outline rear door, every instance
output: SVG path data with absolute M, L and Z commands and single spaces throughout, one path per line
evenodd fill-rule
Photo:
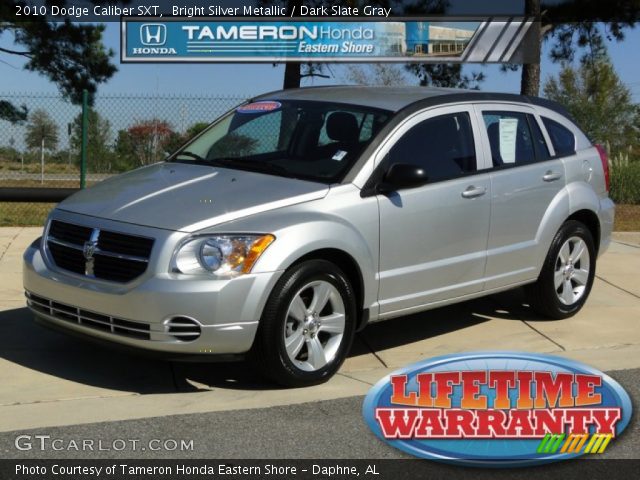
M 490 171 L 491 191 L 491 217 L 488 240 L 485 289 L 501 287 L 535 278 L 537 270 L 536 249 L 538 245 L 537 233 L 542 220 L 554 199 L 565 185 L 565 169 L 560 158 L 552 158 L 544 136 L 541 121 L 534 109 L 526 106 L 481 104 L 475 106 L 478 123 L 483 126 L 483 139 L 486 149 L 491 152 L 492 166 Z

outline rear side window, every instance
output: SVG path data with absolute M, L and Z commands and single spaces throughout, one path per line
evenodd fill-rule
M 526 114 L 517 112 L 505 112 L 492 111 L 483 113 L 491 150 L 494 167 L 532 163 L 536 161 L 536 147 Z
M 412 164 L 423 168 L 431 182 L 453 178 L 468 173 L 476 171 L 476 157 L 472 130 L 469 115 L 465 112 L 432 117 L 411 128 L 391 149 L 387 160 L 389 165 L 396 163 Z
M 546 117 L 542 117 L 543 122 L 551 140 L 553 146 L 555 150 L 556 156 L 568 156 L 575 153 L 575 137 L 571 131 L 559 123 Z

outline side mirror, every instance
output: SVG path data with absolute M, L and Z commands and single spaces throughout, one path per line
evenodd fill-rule
M 387 171 L 381 183 L 379 184 L 377 189 L 379 193 L 389 193 L 400 189 L 415 188 L 423 185 L 427 183 L 429 179 L 424 169 L 415 165 L 407 164 L 397 163 L 392 165 Z

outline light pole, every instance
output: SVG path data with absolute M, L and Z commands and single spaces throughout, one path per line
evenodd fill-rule
M 45 144 L 44 131 L 41 137 L 41 184 L 45 183 L 44 182 L 44 146 Z

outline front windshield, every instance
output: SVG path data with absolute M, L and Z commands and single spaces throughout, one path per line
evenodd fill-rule
M 328 183 L 336 182 L 346 173 L 367 145 L 390 117 L 390 112 L 365 107 L 310 101 L 260 101 L 240 106 L 214 124 L 201 135 L 180 149 L 170 160 L 177 162 L 206 164 Z

